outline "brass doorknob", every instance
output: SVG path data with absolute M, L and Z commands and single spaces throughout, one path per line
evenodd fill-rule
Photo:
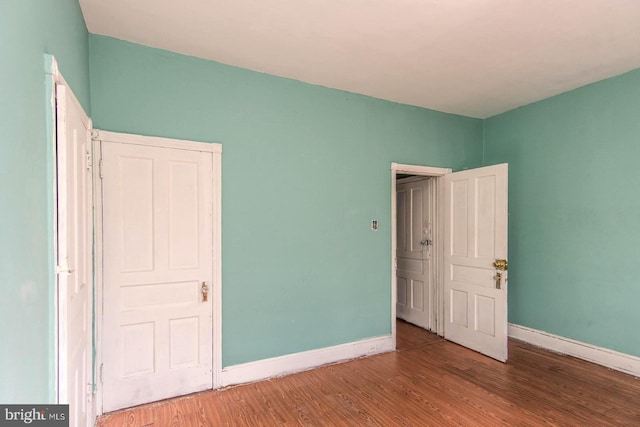
M 493 265 L 496 269 L 497 270 L 504 271 L 508 270 L 508 261 L 504 259 L 502 260 L 496 260 L 493 264 Z

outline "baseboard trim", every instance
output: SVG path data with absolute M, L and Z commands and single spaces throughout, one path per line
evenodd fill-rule
M 392 335 L 366 339 L 344 344 L 277 357 L 226 367 L 222 371 L 222 385 L 226 386 L 253 382 L 273 377 L 281 376 L 314 368 L 323 365 L 356 358 L 392 351 L 393 347 Z
M 515 324 L 510 323 L 508 329 L 509 337 L 540 347 L 559 353 L 569 355 L 638 377 L 640 377 L 640 357 L 618 352 L 605 348 L 582 342 L 534 329 Z

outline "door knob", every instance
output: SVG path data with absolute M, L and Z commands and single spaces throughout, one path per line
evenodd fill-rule
M 495 260 L 495 263 L 494 261 L 493 265 L 496 269 L 497 270 L 504 271 L 508 270 L 508 261 L 505 259 L 501 259 L 503 260 Z
M 425 238 L 419 243 L 423 246 L 428 246 L 432 245 L 432 240 L 427 238 Z
M 496 289 L 501 289 L 502 277 L 502 273 L 503 271 L 507 271 L 508 267 L 508 263 L 506 259 L 497 259 L 493 264 L 493 265 L 497 271 L 496 270 L 496 275 L 494 276 L 495 284 Z
M 201 288 L 202 298 L 202 302 L 206 302 L 208 299 L 208 288 L 205 282 L 203 280 Z

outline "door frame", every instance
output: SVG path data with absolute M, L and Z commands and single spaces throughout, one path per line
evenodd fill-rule
M 51 274 L 53 284 L 51 298 L 53 305 L 53 367 L 53 375 L 51 379 L 53 386 L 53 400 L 59 404 L 60 388 L 60 347 L 67 344 L 66 339 L 67 334 L 61 331 L 62 326 L 59 321 L 61 305 L 59 299 L 58 262 L 58 248 L 59 242 L 58 217 L 66 213 L 66 206 L 58 206 L 58 159 L 57 116 L 56 85 L 64 85 L 69 87 L 60 72 L 55 56 L 44 54 L 47 97 L 47 126 L 49 142 L 48 147 L 50 160 L 49 162 L 50 168 L 48 172 L 51 185 L 51 199 L 49 200 L 52 216 Z
M 443 181 L 441 177 L 452 172 L 453 169 L 418 165 L 402 164 L 391 162 L 391 169 L 391 327 L 393 348 L 396 349 L 396 318 L 397 288 L 397 197 L 396 186 L 398 174 L 406 174 L 429 177 L 434 177 L 436 181 L 436 196 L 434 248 L 434 271 L 433 276 L 435 280 L 434 284 L 435 294 L 431 300 L 431 311 L 435 316 L 435 331 L 439 336 L 444 336 L 444 322 L 440 319 L 444 319 L 444 302 L 443 259 L 444 253 L 443 238 L 444 234 L 443 207 L 442 203 L 444 194 Z
M 212 273 L 212 288 L 210 292 L 212 299 L 212 334 L 212 355 L 213 359 L 212 370 L 212 380 L 213 390 L 222 387 L 222 268 L 221 258 L 222 242 L 221 209 L 222 178 L 221 167 L 222 144 L 191 141 L 112 132 L 94 129 L 92 136 L 94 159 L 94 164 L 98 165 L 98 172 L 94 173 L 95 221 L 95 253 L 96 283 L 95 301 L 96 309 L 96 366 L 98 367 L 96 399 L 97 411 L 98 416 L 103 414 L 102 368 L 103 364 L 103 296 L 104 288 L 103 277 L 104 273 L 103 264 L 103 224 L 102 163 L 102 142 L 111 142 L 212 153 L 212 230 L 212 250 L 213 254 Z

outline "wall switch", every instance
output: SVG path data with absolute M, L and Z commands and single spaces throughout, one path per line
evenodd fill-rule
M 378 221 L 376 220 L 371 220 L 371 230 L 376 231 L 378 230 Z

